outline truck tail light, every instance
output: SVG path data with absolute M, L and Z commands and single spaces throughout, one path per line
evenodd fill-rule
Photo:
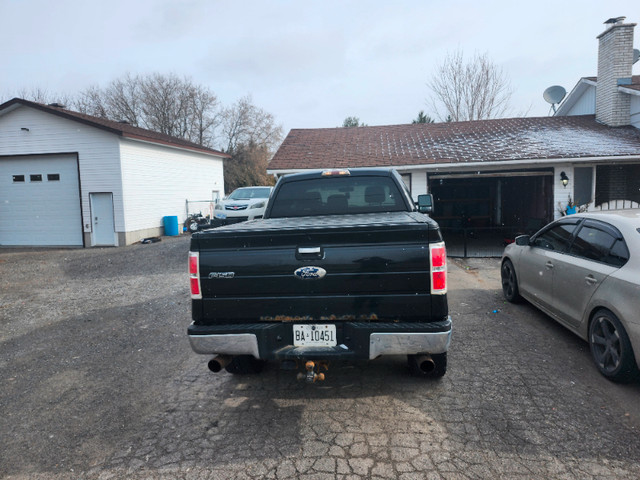
M 190 286 L 191 299 L 201 299 L 202 295 L 200 282 L 199 267 L 199 252 L 189 252 L 189 264 Z
M 441 242 L 430 245 L 430 257 L 431 279 L 431 294 L 447 294 L 447 275 L 446 252 L 445 244 Z

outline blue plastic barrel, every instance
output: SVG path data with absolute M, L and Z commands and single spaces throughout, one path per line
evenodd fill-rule
M 164 216 L 163 221 L 164 219 L 164 230 L 165 236 L 179 236 L 178 220 L 178 216 Z

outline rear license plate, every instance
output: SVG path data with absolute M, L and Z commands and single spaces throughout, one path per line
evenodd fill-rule
M 337 346 L 336 335 L 336 329 L 335 325 L 329 324 L 326 325 L 322 324 L 305 324 L 301 325 L 293 325 L 293 334 L 294 346 Z

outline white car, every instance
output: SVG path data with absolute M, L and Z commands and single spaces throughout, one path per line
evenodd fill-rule
M 214 222 L 221 224 L 228 224 L 262 218 L 269 197 L 274 187 L 265 186 L 239 187 L 222 200 L 216 204 L 214 212 Z

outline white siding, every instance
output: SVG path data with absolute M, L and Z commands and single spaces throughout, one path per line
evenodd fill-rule
M 119 149 L 117 136 L 90 126 L 63 118 L 25 106 L 21 107 L 0 116 L 0 157 L 9 156 L 66 153 L 77 153 L 79 162 L 82 211 L 83 219 L 83 230 L 88 233 L 91 229 L 89 199 L 89 192 L 113 192 L 116 224 L 116 231 L 124 228 L 122 216 L 122 198 L 119 159 Z
M 412 196 L 416 202 L 419 194 L 420 195 L 428 193 L 427 184 L 427 175 L 428 175 L 426 170 L 417 170 L 412 172 Z
M 213 190 L 219 190 L 221 197 L 224 193 L 223 166 L 222 159 L 209 155 L 122 138 L 120 145 L 125 209 L 125 229 L 130 232 L 162 226 L 164 216 L 176 215 L 181 223 L 186 219 L 186 200 L 211 200 Z
M 412 196 L 414 201 L 417 201 L 418 194 L 419 195 L 427 193 L 427 173 L 426 169 L 408 170 L 410 169 L 399 169 L 398 172 L 402 175 L 411 175 L 411 184 L 410 188 Z
M 566 114 L 567 116 L 574 115 L 588 115 L 595 114 L 596 96 L 595 94 L 596 90 L 596 86 L 589 86 L 581 96 L 574 104 Z
M 569 164 L 560 164 L 555 166 L 553 189 L 554 200 L 553 204 L 554 212 L 554 220 L 563 216 L 561 212 L 568 204 L 569 196 L 573 201 L 573 181 L 574 177 L 573 172 L 573 166 Z M 561 172 L 565 172 L 565 173 L 569 179 L 569 183 L 566 187 L 562 185 L 561 178 Z

